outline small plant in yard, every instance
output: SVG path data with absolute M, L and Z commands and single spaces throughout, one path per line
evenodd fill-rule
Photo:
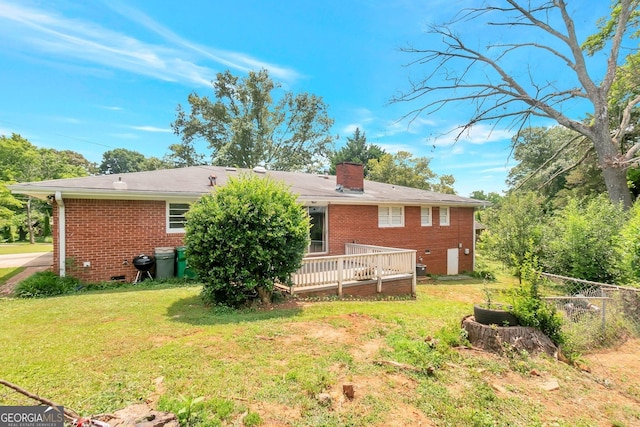
M 262 422 L 261 418 L 259 414 L 255 412 L 250 412 L 243 418 L 243 423 L 245 427 L 251 427 L 258 426 L 262 424 Z
M 487 287 L 485 282 L 484 284 L 483 282 L 483 286 L 482 290 L 484 294 L 485 298 L 484 302 L 482 306 L 486 308 L 496 308 L 494 304 L 493 298 L 493 294 L 492 290 Z
M 198 404 L 204 401 L 204 397 L 191 398 L 191 397 L 180 396 L 181 398 L 182 405 L 177 412 L 177 416 L 181 425 L 186 426 L 194 425 L 198 419 L 199 415 L 198 409 L 200 409 Z
M 539 269 L 537 257 L 528 253 L 523 262 L 521 273 L 522 280 L 520 286 L 514 291 L 511 311 L 516 317 L 521 325 L 534 327 L 539 329 L 557 345 L 564 344 L 565 338 L 561 330 L 563 322 L 554 305 L 549 304 L 541 298 L 540 287 L 543 283 L 543 279 Z
M 474 305 L 474 317 L 476 322 L 487 325 L 510 326 L 514 326 L 518 325 L 517 319 L 511 312 L 512 307 L 513 306 L 501 303 L 496 303 L 493 299 L 493 291 L 487 287 L 485 279 L 483 282 L 483 291 L 485 295 L 485 301 L 486 302 Z
M 60 295 L 75 291 L 79 285 L 79 280 L 71 277 L 60 277 L 49 271 L 37 273 L 20 282 L 14 291 L 16 296 L 23 298 L 33 298 Z
M 229 400 L 216 398 L 205 400 L 205 397 L 187 397 L 180 394 L 179 399 L 168 398 L 163 396 L 158 403 L 159 410 L 175 413 L 177 417 L 181 427 L 202 426 L 220 426 L 229 425 L 230 421 L 234 418 L 240 417 L 247 409 L 241 405 L 240 406 Z

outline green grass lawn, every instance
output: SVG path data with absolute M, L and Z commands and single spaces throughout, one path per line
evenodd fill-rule
M 0 244 L 0 255 L 15 254 L 27 253 L 44 252 L 49 252 L 53 251 L 53 245 L 50 243 L 36 243 L 34 244 L 24 243 L 6 243 Z
M 376 426 L 429 425 L 482 426 L 501 425 L 534 426 L 549 422 L 561 426 L 594 426 L 593 414 L 587 411 L 564 419 L 561 408 L 543 410 L 540 395 L 527 393 L 519 384 L 529 382 L 533 368 L 566 379 L 580 375 L 574 368 L 546 359 L 485 357 L 472 351 L 453 350 L 449 344 L 460 340 L 460 321 L 483 296 L 481 280 L 420 284 L 416 300 L 296 302 L 264 310 L 237 311 L 202 306 L 198 286 L 166 288 L 131 288 L 109 291 L 96 291 L 54 298 L 33 300 L 0 299 L 0 377 L 85 415 L 109 412 L 149 398 L 165 410 L 193 409 L 189 422 L 204 425 L 244 425 L 258 425 L 307 426 Z M 610 405 L 598 421 L 625 420 L 640 422 L 640 411 L 632 407 Z M 34 404 L 11 390 L 0 388 L 0 405 Z M 435 367 L 434 375 L 382 365 L 376 361 L 394 361 L 420 369 Z M 578 390 L 588 401 L 588 391 L 567 388 L 557 392 L 551 399 L 571 398 Z M 356 396 L 352 401 L 342 398 L 342 384 L 355 384 Z M 492 381 L 508 382 L 504 394 L 491 387 Z M 330 404 L 319 403 L 317 395 L 324 392 L 333 396 Z M 493 288 L 500 290 L 509 284 L 489 284 Z

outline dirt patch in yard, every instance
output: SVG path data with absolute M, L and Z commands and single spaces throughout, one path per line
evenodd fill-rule
M 562 362 L 543 357 L 530 362 L 536 369 L 518 369 L 511 366 L 498 373 L 483 367 L 492 365 L 505 367 L 516 362 L 507 358 L 478 350 L 461 350 L 464 361 L 457 363 L 445 363 L 436 374 L 436 378 L 456 378 L 446 385 L 450 396 L 457 399 L 468 395 L 477 375 L 491 387 L 498 398 L 527 401 L 530 407 L 539 407 L 535 414 L 545 425 L 567 425 L 568 420 L 576 420 L 583 425 L 608 426 L 619 424 L 625 426 L 640 425 L 640 339 L 630 339 L 617 348 L 597 351 L 583 357 L 578 367 L 570 367 Z M 327 392 L 331 397 L 331 409 L 337 413 L 365 413 L 377 405 L 371 402 L 389 402 L 389 407 L 372 418 L 372 426 L 398 426 L 413 425 L 432 426 L 438 423 L 412 404 L 419 392 L 419 384 L 409 372 L 389 370 L 373 375 L 341 375 L 339 367 L 332 371 L 337 374 L 337 380 Z M 293 325 L 294 331 L 285 337 L 286 344 L 303 345 L 311 340 L 344 347 L 358 364 L 375 362 L 381 358 L 381 352 L 388 350 L 385 338 L 375 333 L 379 326 L 377 319 L 358 313 L 351 313 Z M 272 417 L 263 412 L 265 425 L 291 425 L 285 419 L 296 420 L 302 415 L 293 408 L 281 408 L 286 415 L 283 419 L 281 413 Z M 342 385 L 346 383 L 355 385 L 355 397 L 351 400 L 344 397 Z M 262 411 L 278 413 L 278 408 L 268 408 L 262 403 Z M 478 366 L 477 371 L 469 372 L 469 365 Z M 466 300 L 477 300 L 477 295 L 468 295 Z M 441 293 L 445 290 L 434 288 Z
M 583 357 L 580 366 L 572 369 L 556 369 L 562 362 L 550 360 L 545 366 L 549 369 L 540 370 L 534 369 L 520 373 L 509 369 L 504 374 L 493 374 L 482 369 L 478 371 L 493 389 L 499 398 L 524 399 L 537 404 L 544 408 L 542 419 L 550 425 L 557 423 L 563 424 L 564 420 L 588 420 L 588 425 L 599 426 L 611 426 L 613 421 L 625 426 L 638 425 L 640 417 L 640 372 L 638 368 L 640 360 L 640 339 L 630 339 L 616 349 L 598 351 Z M 497 362 L 503 359 L 499 356 L 475 350 L 461 350 L 466 353 L 473 353 L 472 357 Z M 464 379 L 452 387 L 464 387 Z
M 567 420 L 579 420 L 583 425 L 610 426 L 614 423 L 625 426 L 638 425 L 640 418 L 640 340 L 632 338 L 617 348 L 595 352 L 582 358 L 582 366 L 588 371 L 546 358 L 532 360 L 532 364 L 543 367 L 529 370 L 506 368 L 499 374 L 482 366 L 505 366 L 510 363 L 507 358 L 477 350 L 460 350 L 463 360 L 459 363 L 445 363 L 435 375 L 457 379 L 446 385 L 450 396 L 461 398 L 469 393 L 475 375 L 479 375 L 493 390 L 497 398 L 528 402 L 530 406 L 541 408 L 535 415 L 546 425 L 566 425 Z M 330 368 L 338 378 L 326 392 L 330 397 L 330 407 L 335 416 L 370 413 L 372 426 L 434 426 L 438 423 L 412 404 L 419 393 L 419 382 L 408 372 L 390 369 L 373 375 L 361 374 L 342 374 L 344 367 L 337 366 Z M 384 338 L 372 334 L 378 321 L 370 317 L 354 313 L 294 325 L 295 333 L 279 338 L 291 343 L 295 336 L 301 346 L 308 340 L 343 345 L 358 364 L 380 360 L 380 352 L 387 349 Z M 300 409 L 264 402 L 256 402 L 250 406 L 261 414 L 265 426 L 284 426 L 291 425 L 303 418 Z M 343 392 L 343 384 L 353 384 L 355 392 L 354 399 L 348 399 Z M 372 408 L 378 408 L 376 413 L 371 415 Z M 479 368 L 469 368 L 470 364 Z

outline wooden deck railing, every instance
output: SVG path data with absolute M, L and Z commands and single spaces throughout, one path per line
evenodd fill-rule
M 305 289 L 327 285 L 336 285 L 338 289 L 338 295 L 342 295 L 342 285 L 347 282 L 370 280 L 378 280 L 378 292 L 380 292 L 383 278 L 401 275 L 413 275 L 413 281 L 412 292 L 415 292 L 416 279 L 415 275 L 416 259 L 416 251 L 402 249 L 356 244 L 347 244 L 345 248 L 345 255 L 310 257 L 304 258 L 302 267 L 292 275 L 293 287 L 292 291 L 301 291 Z

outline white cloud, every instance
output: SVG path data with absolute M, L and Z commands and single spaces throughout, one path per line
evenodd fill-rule
M 399 152 L 400 151 L 412 152 L 413 153 L 415 147 L 409 144 L 397 143 L 378 143 L 380 144 L 376 144 L 379 146 L 387 152 L 390 153 L 394 154 Z
M 218 64 L 244 71 L 257 68 L 267 68 L 276 79 L 293 80 L 300 76 L 293 70 L 264 62 L 243 53 L 218 50 L 197 45 L 182 38 L 134 9 L 124 5 L 114 6 L 115 10 L 165 38 L 168 44 L 164 45 L 149 43 L 122 33 L 111 30 L 91 22 L 63 17 L 54 12 L 30 8 L 0 0 L 0 39 L 4 38 L 9 41 L 14 49 L 19 46 L 25 50 L 68 60 L 79 60 L 113 69 L 118 69 L 167 81 L 178 82 L 183 84 L 208 86 L 215 77 L 216 70 L 198 63 L 213 61 Z
M 454 169 L 482 169 L 482 172 L 489 172 L 498 171 L 503 172 L 509 170 L 513 165 L 508 164 L 503 161 L 490 160 L 492 161 L 488 161 L 471 163 L 467 162 L 463 163 L 459 162 L 451 165 L 449 168 Z
M 482 144 L 501 141 L 510 140 L 514 133 L 504 129 L 498 129 L 488 125 L 481 123 L 463 131 L 463 126 L 458 126 L 452 127 L 440 133 L 440 135 L 433 138 L 433 144 L 440 146 L 452 144 L 458 142 L 467 142 L 473 144 Z
M 505 165 L 501 167 L 497 167 L 485 169 L 484 169 L 480 172 L 484 173 L 487 173 L 502 172 L 502 173 L 507 172 L 511 169 L 511 166 Z
M 455 145 L 454 145 L 451 151 L 451 154 L 456 155 L 464 154 L 465 152 L 465 150 L 462 144 L 457 144 Z
M 357 129 L 363 130 L 363 127 L 361 123 L 353 123 L 347 125 L 342 129 L 342 133 L 346 135 L 352 135 L 355 131 Z
M 123 111 L 124 109 L 124 108 L 116 106 L 99 106 L 99 108 L 105 109 L 113 111 Z
M 83 122 L 79 119 L 73 117 L 55 116 L 51 118 L 56 121 L 65 123 L 74 124 L 79 124 Z
M 301 76 L 294 70 L 263 61 L 240 52 L 233 52 L 207 47 L 197 44 L 185 39 L 166 27 L 155 21 L 141 12 L 119 1 L 114 1 L 107 4 L 111 8 L 123 16 L 163 37 L 166 40 L 176 45 L 187 48 L 192 51 L 212 60 L 228 67 L 246 72 L 253 70 L 265 68 L 269 71 L 270 75 L 279 80 L 290 82 L 297 79 Z
M 167 128 L 163 128 L 151 126 L 127 126 L 130 128 L 136 130 L 148 132 L 161 133 L 170 133 L 171 129 Z
M 392 136 L 397 134 L 406 133 L 415 135 L 422 134 L 426 134 L 425 129 L 433 127 L 437 124 L 434 120 L 418 117 L 412 120 L 399 120 L 386 122 L 383 132 L 378 136 Z

